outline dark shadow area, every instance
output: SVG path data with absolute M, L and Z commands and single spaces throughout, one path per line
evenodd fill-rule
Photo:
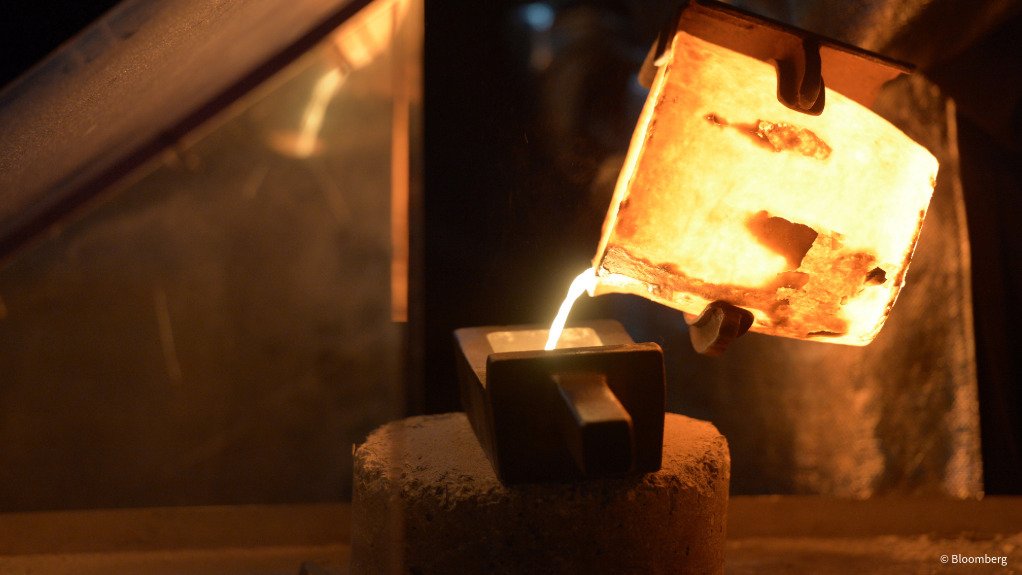
M 1022 324 L 1022 207 L 1022 43 L 1022 14 L 1016 14 L 970 46 L 937 62 L 925 73 L 955 100 L 958 113 L 958 140 L 962 163 L 962 175 L 972 252 L 973 306 L 974 311 L 985 487 L 988 494 L 1016 494 L 1022 492 L 1022 334 L 1015 326 Z
M 4 56 L 0 61 L 0 88 L 6 85 L 107 11 L 118 4 L 118 0 L 90 0 L 78 2 L 67 0 L 46 0 L 38 2 L 5 2 L 0 9 L 0 35 L 3 39 Z

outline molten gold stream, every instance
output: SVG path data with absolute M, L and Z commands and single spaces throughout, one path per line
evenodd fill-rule
M 550 328 L 548 338 L 544 348 L 546 350 L 556 349 L 569 314 L 575 302 L 583 293 L 588 293 L 591 297 L 596 286 L 597 277 L 593 268 L 588 268 L 576 277 L 570 285 L 566 296 L 560 307 Z

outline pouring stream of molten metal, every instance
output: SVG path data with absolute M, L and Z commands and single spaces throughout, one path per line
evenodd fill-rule
M 571 309 L 574 303 L 583 293 L 588 293 L 591 297 L 595 288 L 597 278 L 593 268 L 588 268 L 576 277 L 570 285 L 566 296 L 557 313 L 549 331 L 549 335 L 544 350 L 552 350 L 556 348 Z

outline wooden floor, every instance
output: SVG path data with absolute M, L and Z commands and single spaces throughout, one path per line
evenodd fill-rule
M 0 514 L 0 574 L 107 574 L 114 573 L 299 575 L 346 575 L 350 549 L 350 510 L 347 504 L 199 507 Z M 855 501 L 810 497 L 733 497 L 730 507 L 726 573 L 733 575 L 760 574 L 940 573 L 954 574 L 1022 573 L 1022 498 L 989 498 L 979 501 L 900 499 Z M 962 563 L 963 558 L 978 558 L 983 563 Z

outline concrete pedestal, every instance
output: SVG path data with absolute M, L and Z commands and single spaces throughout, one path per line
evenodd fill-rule
M 564 484 L 503 485 L 495 476 L 463 413 L 408 418 L 380 427 L 355 452 L 351 574 L 412 573 L 418 574 L 625 573 L 722 573 L 730 464 L 726 440 L 711 424 L 668 413 L 665 422 L 663 468 L 658 472 L 617 479 Z

